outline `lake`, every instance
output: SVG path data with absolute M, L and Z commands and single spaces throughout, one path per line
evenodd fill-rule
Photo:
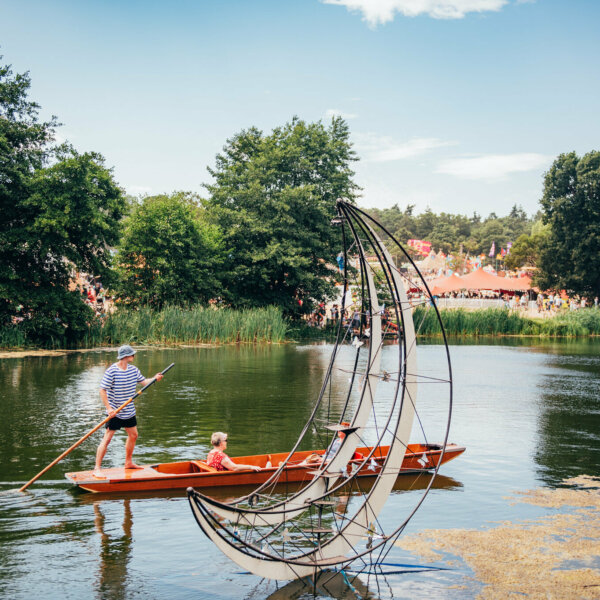
M 75 492 L 63 478 L 65 472 L 92 468 L 100 431 L 22 494 L 10 491 L 32 477 L 105 416 L 97 390 L 103 373 L 117 353 L 100 350 L 58 356 L 0 359 L 0 490 L 0 596 L 7 598 L 170 598 L 288 598 L 313 597 L 307 586 L 277 583 L 247 574 L 216 550 L 195 524 L 184 491 L 160 495 L 136 495 L 114 498 Z M 406 528 L 411 533 L 430 528 L 484 528 L 500 520 L 529 518 L 544 514 L 544 509 L 526 504 L 512 505 L 506 497 L 516 490 L 559 486 L 564 478 L 582 474 L 600 476 L 600 341 L 485 340 L 478 343 L 455 343 L 450 347 L 454 380 L 454 405 L 449 440 L 468 447 L 462 456 L 442 467 L 438 481 Z M 136 401 L 140 434 L 134 457 L 139 464 L 205 457 L 213 430 L 228 431 L 230 456 L 288 450 L 293 445 L 316 400 L 332 348 L 329 344 L 288 345 L 139 350 L 135 363 L 148 377 L 175 361 L 176 367 Z M 419 570 L 419 559 L 395 546 L 386 558 L 390 575 L 375 577 L 360 576 L 353 591 L 343 582 L 334 581 L 316 597 L 354 598 L 476 597 L 477 584 L 459 590 L 449 587 L 463 584 L 468 568 L 443 563 L 447 570 Z M 424 483 L 413 477 L 399 482 L 380 517 L 391 524 L 420 497 Z M 424 386 L 423 401 L 435 435 L 443 435 L 444 414 L 435 410 L 435 391 Z M 102 466 L 120 466 L 124 458 L 124 433 L 116 434 Z M 443 346 L 425 342 L 419 349 L 419 364 L 435 364 L 443 355 Z M 383 364 L 394 359 L 395 345 L 384 347 Z M 303 447 L 320 447 L 319 438 L 310 435 Z

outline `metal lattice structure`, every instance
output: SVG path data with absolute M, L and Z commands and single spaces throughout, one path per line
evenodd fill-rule
M 262 577 L 284 581 L 314 575 L 325 569 L 339 570 L 355 561 L 366 567 L 381 562 L 429 492 L 442 460 L 427 475 L 416 501 L 407 504 L 402 515 L 381 519 L 380 514 L 392 490 L 415 431 L 427 441 L 425 422 L 430 415 L 441 427 L 442 454 L 447 442 L 452 404 L 452 377 L 449 353 L 440 316 L 427 284 L 404 249 L 390 233 L 365 212 L 345 201 L 337 200 L 338 217 L 331 224 L 341 226 L 344 256 L 343 289 L 341 315 L 349 306 L 352 289 L 357 296 L 355 315 L 357 331 L 340 320 L 335 343 L 320 391 L 311 414 L 289 454 L 270 478 L 251 493 L 228 503 L 219 502 L 193 489 L 188 490 L 190 505 L 200 527 L 219 549 L 240 566 Z M 313 436 L 324 439 L 343 431 L 345 436 L 339 448 L 314 469 L 307 468 L 305 481 L 294 491 L 280 491 L 286 467 L 292 464 L 294 453 Z M 442 330 L 444 345 L 434 367 L 429 360 L 419 371 L 416 339 L 420 327 L 426 318 L 436 318 Z M 403 263 L 411 263 L 417 276 L 409 277 L 396 266 L 388 247 L 392 247 Z M 394 340 L 393 362 L 383 364 L 383 347 L 392 332 Z M 428 389 L 422 412 L 417 407 L 417 390 L 424 387 Z M 359 476 L 371 467 L 373 471 L 371 486 L 365 486 Z M 349 465 L 357 447 L 370 447 L 369 452 Z M 375 460 L 386 447 L 384 464 L 377 470 Z M 350 257 L 357 259 L 357 268 L 348 265 Z M 419 305 L 419 320 L 413 317 Z

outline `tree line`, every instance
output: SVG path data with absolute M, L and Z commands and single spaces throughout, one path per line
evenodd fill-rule
M 317 303 L 333 296 L 338 272 L 333 266 L 342 243 L 339 228 L 331 227 L 337 197 L 357 202 L 361 191 L 353 179 L 352 163 L 358 159 L 352 147 L 348 125 L 339 116 L 328 123 L 309 123 L 296 118 L 266 134 L 251 126 L 228 139 L 209 170 L 212 179 L 202 196 L 185 191 L 133 199 L 125 194 L 101 155 L 54 142 L 58 119 L 40 120 L 40 106 L 29 98 L 30 79 L 28 73 L 14 74 L 10 66 L 0 66 L 0 326 L 7 327 L 16 322 L 34 344 L 62 339 L 67 345 L 80 339 L 94 317 L 77 290 L 70 289 L 74 270 L 97 276 L 124 305 L 153 307 L 206 305 L 210 300 L 234 308 L 276 306 L 293 319 L 312 311 Z M 414 215 L 414 206 L 371 211 L 401 243 L 411 238 L 426 239 L 444 252 L 488 253 L 492 241 L 499 247 L 514 241 L 511 257 L 524 264 L 534 262 L 543 285 L 568 287 L 579 293 L 600 293 L 600 269 L 596 269 L 600 203 L 600 153 L 592 152 L 580 159 L 573 153 L 559 156 L 546 176 L 540 212 L 530 219 L 517 204 L 506 217 L 425 213 Z
M 370 209 L 369 213 L 375 217 L 402 244 L 411 238 L 430 242 L 434 251 L 441 251 L 446 254 L 455 254 L 460 252 L 471 255 L 488 254 L 493 244 L 498 253 L 523 235 L 529 235 L 534 224 L 541 220 L 540 212 L 530 218 L 519 205 L 515 204 L 507 216 L 499 217 L 493 212 L 484 218 L 476 212 L 471 216 L 443 212 L 438 214 L 428 209 L 417 216 L 414 212 L 414 205 L 409 205 L 403 210 L 397 205 L 387 209 Z

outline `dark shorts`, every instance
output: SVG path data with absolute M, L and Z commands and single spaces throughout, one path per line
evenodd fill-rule
M 105 425 L 106 429 L 114 430 L 118 430 L 122 428 L 126 428 L 135 427 L 137 424 L 136 415 L 126 419 L 120 419 L 117 415 L 111 419 Z

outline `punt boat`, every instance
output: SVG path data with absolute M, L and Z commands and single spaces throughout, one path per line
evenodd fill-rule
M 136 492 L 174 489 L 192 487 L 201 489 L 225 486 L 259 485 L 265 482 L 277 469 L 280 462 L 284 461 L 289 453 L 275 453 L 258 455 L 230 457 L 233 462 L 261 467 L 260 471 L 247 470 L 235 471 L 217 471 L 199 459 L 149 465 L 137 469 L 111 468 L 102 470 L 99 478 L 91 471 L 70 472 L 65 474 L 66 478 L 80 488 L 91 492 L 104 493 Z M 465 451 L 465 447 L 447 443 L 442 457 L 442 444 L 409 444 L 401 467 L 398 474 L 423 472 L 432 470 L 439 465 L 454 459 Z M 315 475 L 315 464 L 302 464 L 307 457 L 314 453 L 325 454 L 323 450 L 294 452 L 277 481 L 281 484 L 303 482 L 309 481 Z M 390 446 L 379 446 L 371 458 L 358 472 L 358 477 L 372 477 L 378 474 L 387 455 Z M 370 447 L 360 447 L 346 468 L 359 464 L 371 451 Z

